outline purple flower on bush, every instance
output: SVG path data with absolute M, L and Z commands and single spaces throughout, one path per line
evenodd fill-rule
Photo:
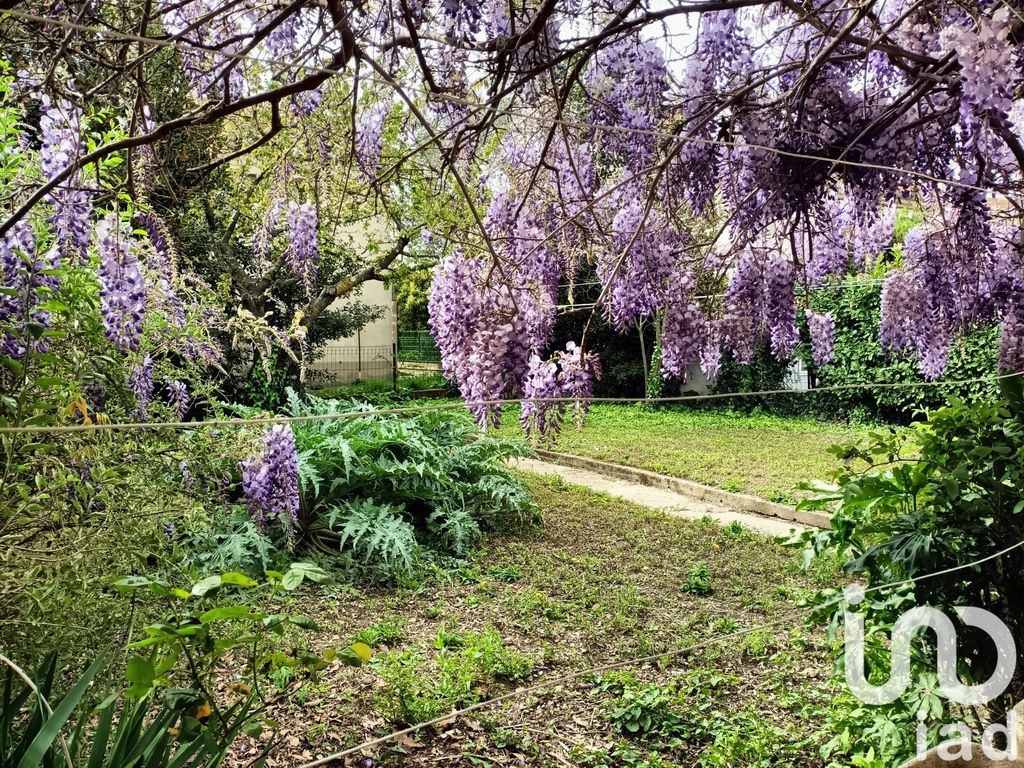
M 552 439 L 560 431 L 567 404 L 557 400 L 569 398 L 577 398 L 572 402 L 574 419 L 580 424 L 586 413 L 589 399 L 592 395 L 593 380 L 599 369 L 597 357 L 583 353 L 582 349 L 573 342 L 568 342 L 565 351 L 557 352 L 550 360 L 545 361 L 535 354 L 531 356 L 523 386 L 524 401 L 521 408 L 520 422 L 527 436 L 532 439 L 543 438 Z
M 0 322 L 8 326 L 8 330 L 0 334 L 0 353 L 15 358 L 23 356 L 30 346 L 37 351 L 45 351 L 48 347 L 45 339 L 33 340 L 34 336 L 30 334 L 29 323 L 37 327 L 48 328 L 50 320 L 49 313 L 38 308 L 40 303 L 47 298 L 45 293 L 56 289 L 60 280 L 52 274 L 46 274 L 59 266 L 59 256 L 55 249 L 41 256 L 37 255 L 34 234 L 30 225 L 22 219 L 0 240 L 0 285 L 12 292 L 0 293 Z
M 191 400 L 189 394 L 187 385 L 183 382 L 179 380 L 168 380 L 166 383 L 169 399 L 178 420 L 183 420 L 188 410 Z
M 688 365 L 700 361 L 702 354 L 702 338 L 706 331 L 704 316 L 693 294 L 694 279 L 691 272 L 678 268 L 670 276 L 661 342 L 661 371 L 667 378 L 684 380 Z
M 1021 316 L 1017 309 L 1012 309 L 1003 319 L 1000 326 L 999 355 L 999 368 L 1004 372 L 1016 373 L 1024 371 L 1024 325 L 1021 321 Z
M 806 314 L 812 349 L 812 357 L 815 365 L 820 367 L 828 364 L 834 359 L 834 338 L 836 325 L 834 320 L 830 314 L 821 314 L 812 312 L 808 310 Z
M 318 219 L 316 210 L 311 203 L 297 204 L 293 202 L 289 204 L 288 219 L 291 240 L 285 253 L 285 258 L 289 266 L 305 287 L 310 293 L 318 271 L 320 257 L 318 238 Z
M 141 363 L 135 365 L 128 377 L 128 385 L 135 395 L 136 401 L 136 415 L 139 421 L 146 421 L 148 417 L 149 406 L 152 400 L 154 385 L 154 369 L 153 362 L 150 356 L 146 355 Z
M 381 161 L 383 129 L 386 118 L 390 114 L 392 106 L 389 101 L 379 101 L 361 112 L 357 119 L 355 127 L 355 146 L 356 158 L 361 174 L 366 181 L 371 181 L 375 179 Z
M 175 536 L 175 527 L 172 521 L 157 517 L 156 521 L 158 526 L 162 529 L 169 542 L 173 541 Z
M 547 436 L 552 438 L 560 431 L 561 412 L 564 408 L 563 404 L 548 401 L 544 398 L 557 398 L 562 396 L 558 380 L 558 367 L 555 362 L 543 360 L 535 353 L 530 359 L 523 385 L 523 395 L 525 399 L 521 406 L 520 421 L 527 439 Z
M 97 225 L 100 262 L 99 270 L 101 313 L 105 329 L 105 336 L 123 352 L 138 351 L 146 308 L 143 278 L 132 240 L 126 235 L 116 214 L 111 213 Z
M 275 522 L 285 527 L 290 538 L 298 519 L 299 501 L 298 459 L 293 431 L 286 425 L 275 425 L 264 433 L 262 454 L 241 461 L 243 491 L 250 514 L 263 527 Z
M 82 138 L 82 112 L 65 101 L 55 103 L 47 97 L 43 97 L 41 105 L 40 132 L 40 156 L 41 170 L 47 180 L 53 179 L 78 161 L 83 149 Z M 92 212 L 91 194 L 81 187 L 81 173 L 76 171 L 46 196 L 46 202 L 54 207 L 54 212 L 48 221 L 53 225 L 57 240 L 57 247 L 62 256 L 80 258 L 89 244 L 91 237 L 90 217 Z

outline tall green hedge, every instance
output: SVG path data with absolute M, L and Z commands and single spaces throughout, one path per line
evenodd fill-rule
M 881 347 L 878 330 L 881 289 L 876 280 L 850 283 L 842 291 L 824 290 L 817 292 L 810 300 L 816 311 L 831 313 L 836 322 L 834 363 L 814 370 L 817 386 L 875 383 L 923 384 L 924 380 L 919 371 L 916 357 L 907 353 L 895 353 Z M 917 411 L 941 407 L 953 396 L 972 403 L 997 398 L 997 383 L 989 381 L 962 385 L 860 388 L 816 395 L 808 405 L 814 409 L 832 416 L 901 422 L 909 421 Z M 953 345 L 943 380 L 958 380 L 989 376 L 997 373 L 998 329 L 994 324 L 977 327 Z M 811 366 L 809 341 L 803 328 L 804 339 L 798 352 L 807 364 Z

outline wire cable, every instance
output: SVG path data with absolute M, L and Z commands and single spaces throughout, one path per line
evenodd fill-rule
M 165 429 L 190 430 L 204 428 L 303 423 L 364 418 L 386 415 L 405 415 L 436 411 L 533 403 L 566 404 L 640 404 L 675 403 L 780 395 L 801 395 L 862 389 L 891 389 L 954 386 L 1002 380 L 1023 375 L 1024 371 L 961 379 L 933 381 L 861 383 L 834 385 L 796 390 L 786 389 L 682 395 L 677 396 L 624 398 L 618 397 L 558 397 L 516 398 L 449 402 L 418 406 L 410 406 L 295 416 L 278 416 L 169 422 L 127 422 L 57 425 L 25 425 L 0 427 L 0 434 L 63 434 L 67 433 Z

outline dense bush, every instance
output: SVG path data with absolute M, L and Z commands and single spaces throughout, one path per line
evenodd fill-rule
M 240 504 L 229 505 L 218 517 L 214 527 L 192 533 L 188 548 L 201 554 L 191 556 L 202 566 L 258 568 L 271 566 L 289 550 L 308 549 L 361 569 L 365 575 L 399 577 L 411 575 L 429 561 L 466 555 L 482 531 L 533 522 L 538 514 L 523 485 L 504 464 L 505 460 L 528 452 L 523 443 L 481 435 L 466 413 L 459 411 L 432 411 L 409 417 L 378 413 L 367 404 L 312 398 L 305 404 L 292 392 L 284 413 L 294 417 L 312 417 L 348 411 L 363 412 L 355 418 L 312 419 L 293 424 L 300 492 L 295 526 L 281 521 L 258 524 Z
M 812 302 L 816 311 L 830 313 L 836 322 L 834 362 L 814 371 L 817 386 L 840 386 L 850 384 L 896 383 L 915 385 L 904 387 L 867 387 L 817 394 L 807 403 L 810 410 L 826 415 L 907 423 L 917 412 L 942 407 L 952 396 L 968 402 L 992 401 L 998 394 L 995 381 L 977 382 L 962 385 L 918 386 L 924 383 L 916 357 L 906 353 L 895 353 L 882 347 L 878 333 L 881 291 L 877 282 L 862 281 L 849 284 L 842 292 L 823 290 L 813 295 Z M 993 324 L 977 327 L 954 343 L 943 378 L 951 381 L 992 376 L 997 372 L 998 330 Z M 811 364 L 809 342 L 800 347 L 800 353 L 807 364 Z
M 994 403 L 954 404 L 930 413 L 928 419 L 909 430 L 876 432 L 867 446 L 838 446 L 834 452 L 845 462 L 833 486 L 815 485 L 821 496 L 810 504 L 832 511 L 831 530 L 804 533 L 805 557 L 841 557 L 849 573 L 861 575 L 871 585 L 896 583 L 925 574 L 937 574 L 905 587 L 872 593 L 856 610 L 864 611 L 867 628 L 866 656 L 869 679 L 877 682 L 888 677 L 889 655 L 884 642 L 898 616 L 912 605 L 933 605 L 957 621 L 953 606 L 971 605 L 987 609 L 1004 621 L 1019 648 L 1024 642 L 1024 593 L 1020 585 L 1024 551 L 1017 549 L 970 567 L 952 570 L 995 553 L 1024 538 L 1020 488 L 1024 485 L 1024 399 L 1020 380 L 1005 383 L 1007 399 Z M 931 723 L 940 722 L 946 703 L 934 690 L 934 663 L 918 648 L 915 688 L 893 703 L 880 707 L 865 707 L 848 696 L 836 707 L 829 750 L 835 755 L 865 753 L 874 748 L 880 766 L 892 764 L 914 753 L 914 722 L 921 711 Z M 987 680 L 997 660 L 996 648 L 979 628 L 959 626 L 961 677 L 966 680 Z M 841 621 L 843 607 L 829 616 L 836 627 Z M 994 702 L 997 713 L 1010 702 Z M 1011 697 L 1019 684 L 1003 696 Z

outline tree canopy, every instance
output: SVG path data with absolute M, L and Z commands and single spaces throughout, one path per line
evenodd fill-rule
M 592 309 L 623 330 L 655 315 L 662 317 L 661 362 L 665 375 L 682 378 L 694 363 L 713 379 L 723 350 L 742 362 L 764 341 L 782 359 L 797 345 L 799 315 L 806 310 L 816 363 L 831 360 L 835 318 L 806 309 L 805 290 L 834 284 L 867 269 L 890 247 L 897 210 L 921 211 L 923 221 L 907 234 L 883 285 L 880 336 L 886 348 L 913 350 L 927 379 L 942 375 L 953 339 L 981 322 L 1001 323 L 1000 362 L 1006 371 L 1024 368 L 1020 219 L 1024 145 L 1021 78 L 1024 8 L 1017 0 L 981 3 L 867 0 L 858 4 L 783 0 L 711 0 L 662 4 L 639 0 L 457 0 L 341 3 L 337 0 L 136 0 L 66 4 L 3 0 L 0 35 L 9 70 L 5 96 L 10 120 L 26 125 L 22 140 L 6 146 L 2 254 L 11 298 L 2 307 L 9 349 L 16 357 L 26 325 L 43 322 L 45 311 L 22 300 L 58 265 L 97 251 L 102 317 L 109 340 L 126 355 L 137 353 L 138 328 L 153 299 L 145 281 L 164 286 L 169 303 L 179 276 L 159 266 L 172 248 L 150 217 L 187 176 L 193 188 L 213 179 L 232 192 L 213 215 L 247 247 L 220 254 L 217 270 L 256 282 L 252 294 L 261 297 L 281 278 L 302 294 L 290 326 L 298 333 L 340 296 L 419 252 L 439 260 L 430 291 L 430 320 L 446 369 L 481 420 L 497 415 L 504 396 L 535 398 L 526 416 L 539 429 L 556 424 L 562 411 L 539 398 L 586 397 L 600 362 L 584 336 L 561 351 L 548 349 L 561 295 L 582 274 L 596 274 L 601 287 Z M 363 216 L 387 221 L 388 235 L 344 269 L 324 262 L 327 229 Z M 179 178 L 159 179 L 176 166 Z

